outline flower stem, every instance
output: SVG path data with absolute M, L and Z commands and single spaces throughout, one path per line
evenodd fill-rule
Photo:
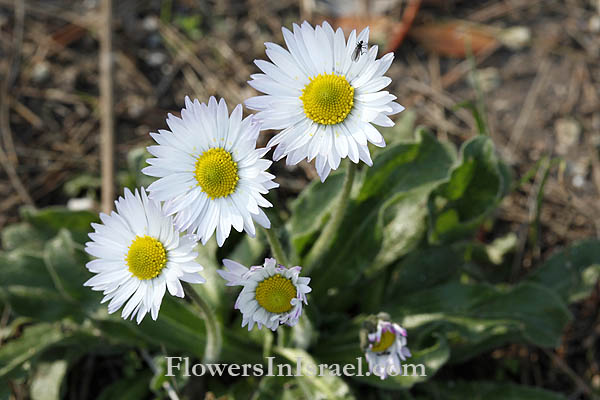
M 207 339 L 204 356 L 203 363 L 210 363 L 218 360 L 221 350 L 222 344 L 220 328 L 211 307 L 195 290 L 188 282 L 182 282 L 185 293 L 191 298 L 193 302 L 202 313 L 206 324 Z
M 284 252 L 280 241 L 273 229 L 274 228 L 268 229 L 265 228 L 264 230 L 271 248 L 272 255 L 273 255 L 279 264 L 290 267 L 287 264 L 287 258 L 285 252 Z
M 350 199 L 350 193 L 353 185 L 356 168 L 356 164 L 349 162 L 339 199 L 336 207 L 334 208 L 330 219 L 317 240 L 309 252 L 304 263 L 308 273 L 322 257 L 333 239 L 342 222 Z

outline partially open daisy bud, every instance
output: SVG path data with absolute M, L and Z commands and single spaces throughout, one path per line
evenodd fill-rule
M 381 313 L 376 316 L 371 316 L 366 319 L 361 330 L 361 347 L 365 354 L 371 372 L 384 380 L 388 375 L 401 373 L 401 362 L 406 360 L 407 357 L 411 357 L 411 353 L 407 346 L 407 331 L 399 325 L 390 321 L 389 315 L 385 313 Z
M 266 43 L 266 54 L 271 62 L 260 60 L 254 61 L 263 73 L 252 75 L 249 84 L 264 95 L 249 98 L 245 103 L 248 108 L 259 111 L 255 116 L 263 123 L 262 129 L 282 129 L 267 145 L 277 147 L 273 155 L 276 161 L 285 157 L 288 164 L 293 165 L 304 159 L 311 161 L 315 158 L 317 171 L 322 181 L 339 166 L 341 159 L 348 157 L 356 164 L 361 160 L 368 165 L 372 165 L 368 146 L 368 142 L 380 147 L 385 147 L 384 137 L 372 124 L 388 127 L 395 125 L 388 116 L 401 112 L 404 108 L 394 101 L 397 97 L 383 90 L 393 81 L 384 75 L 393 61 L 393 53 L 389 53 L 377 60 L 378 46 L 368 48 L 369 28 L 365 29 L 358 35 L 352 30 L 347 41 L 342 30 L 338 28 L 335 32 L 327 22 L 313 28 L 307 21 L 300 26 L 294 24 L 292 32 L 285 28 L 282 29 L 287 49 L 273 43 Z M 355 52 L 359 46 L 359 57 Z
M 272 207 L 271 203 L 262 197 L 271 189 L 279 186 L 271 180 L 275 177 L 266 171 L 272 162 L 261 158 L 268 152 L 269 148 L 256 149 L 256 144 L 260 127 L 250 116 L 242 120 L 242 108 L 239 104 L 229 116 L 225 100 L 217 101 L 213 96 L 209 100 L 208 105 L 185 98 L 185 107 L 181 113 L 181 118 L 169 114 L 167 121 L 171 131 L 161 130 L 150 135 L 158 144 L 147 149 L 155 157 L 147 160 L 150 165 L 142 170 L 145 175 L 161 178 L 147 187 L 151 198 L 165 202 L 164 207 L 166 213 L 173 216 L 177 228 L 199 235 L 204 245 L 216 230 L 217 245 L 221 246 L 229 235 L 232 227 L 240 233 L 243 229 L 251 236 L 255 235 L 254 221 L 266 228 L 270 228 L 270 221 L 260 207 Z
M 149 311 L 153 319 L 157 319 L 163 297 L 167 288 L 172 296 L 184 297 L 184 291 L 180 281 L 192 283 L 204 283 L 205 279 L 198 274 L 204 268 L 194 261 L 198 254 L 193 250 L 198 243 L 193 235 L 180 235 L 173 225 L 172 218 L 166 215 L 159 203 L 148 198 L 145 189 L 141 188 L 132 194 L 129 189 L 125 189 L 125 195 L 115 202 L 117 211 L 110 215 L 100 214 L 102 224 L 92 223 L 95 232 L 88 235 L 92 241 L 86 243 L 85 252 L 98 258 L 87 263 L 86 267 L 96 275 L 83 284 L 97 291 L 103 291 L 104 296 L 102 303 L 109 301 L 108 312 L 113 313 L 123 305 L 122 318 L 136 317 L 138 325 Z
M 227 282 L 227 286 L 242 286 L 243 288 L 236 301 L 235 308 L 240 310 L 243 316 L 242 327 L 247 326 L 250 331 L 256 323 L 260 330 L 263 325 L 274 331 L 282 324 L 292 326 L 296 325 L 301 315 L 303 303 L 307 304 L 306 294 L 313 290 L 309 287 L 310 277 L 300 277 L 301 267 L 294 267 L 288 268 L 277 264 L 275 259 L 267 258 L 262 266 L 254 266 L 248 268 L 234 261 L 226 259 L 222 261 L 226 269 L 217 271 Z

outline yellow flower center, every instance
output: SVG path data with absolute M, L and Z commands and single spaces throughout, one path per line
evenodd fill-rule
M 195 176 L 199 186 L 211 199 L 228 196 L 234 192 L 239 178 L 237 173 L 238 171 L 237 163 L 233 161 L 231 154 L 222 148 L 211 148 L 200 155 L 197 159 L 195 165 Z
M 133 275 L 141 280 L 145 280 L 152 279 L 159 275 L 161 271 L 165 266 L 167 261 L 166 252 L 164 246 L 156 239 L 146 235 L 135 237 L 130 246 L 126 257 L 126 261 L 129 270 Z
M 389 348 L 394 342 L 396 338 L 394 333 L 390 331 L 385 331 L 381 336 L 380 341 L 375 344 L 371 349 L 371 351 L 376 352 L 382 352 Z
M 331 125 L 341 123 L 348 115 L 353 107 L 354 97 L 354 89 L 343 76 L 333 74 L 320 74 L 314 78 L 310 78 L 310 83 L 302 90 L 303 94 L 300 96 L 306 116 L 315 122 L 326 125 Z
M 291 301 L 296 296 L 297 292 L 296 289 L 290 280 L 278 274 L 264 280 L 257 285 L 255 297 L 258 303 L 266 310 L 273 313 L 283 313 L 288 311 L 292 308 Z

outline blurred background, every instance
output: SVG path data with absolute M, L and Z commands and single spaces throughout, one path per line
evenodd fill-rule
M 438 138 L 460 143 L 477 134 L 482 117 L 503 159 L 511 166 L 517 181 L 542 164 L 556 160 L 557 168 L 544 175 L 534 174 L 500 204 L 493 233 L 481 228 L 480 240 L 512 232 L 521 274 L 548 257 L 552 251 L 577 239 L 600 236 L 600 0 L 244 0 L 137 0 L 113 1 L 112 28 L 100 17 L 101 0 L 0 0 L 0 228 L 20 220 L 20 206 L 68 205 L 72 209 L 99 210 L 101 180 L 99 143 L 103 112 L 99 70 L 101 47 L 98 39 L 111 28 L 113 68 L 109 77 L 114 86 L 114 126 L 116 187 L 148 184 L 139 171 L 146 157 L 144 147 L 150 144 L 149 132 L 164 128 L 167 112 L 179 113 L 186 95 L 205 101 L 212 95 L 225 98 L 231 108 L 257 93 L 245 82 L 258 70 L 251 61 L 266 58 L 263 43 L 267 41 L 283 44 L 281 29 L 306 20 L 314 24 L 326 20 L 346 31 L 371 26 L 370 45 L 379 44 L 380 56 L 392 50 L 397 55 L 387 75 L 394 80 L 388 89 L 408 109 L 396 118 L 398 125 L 389 134 L 411 139 L 414 125 L 426 125 Z M 600 389 L 599 345 L 600 341 L 600 292 L 597 285 L 592 295 L 571 306 L 575 315 L 556 354 L 521 345 L 509 345 L 474 360 L 467 374 L 494 374 L 473 368 L 488 359 L 509 358 L 521 366 L 508 378 L 514 382 L 547 387 L 581 399 L 589 388 Z M 307 162 L 291 168 L 279 162 L 271 168 L 281 186 L 276 202 L 285 214 L 286 206 L 317 174 Z M 533 246 L 524 246 L 534 219 L 537 238 Z M 469 110 L 468 104 L 480 104 L 479 118 Z M 4 328 L 9 317 L 5 311 L 0 318 L 0 328 Z M 272 133 L 263 133 L 259 145 L 265 145 Z M 17 398 L 27 398 L 26 391 L 17 392 Z

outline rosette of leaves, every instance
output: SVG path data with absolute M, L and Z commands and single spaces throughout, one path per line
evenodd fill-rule
M 309 306 L 296 328 L 280 328 L 276 335 L 267 330 L 247 332 L 240 327 L 239 315 L 232 312 L 233 297 L 214 273 L 225 256 L 246 264 L 257 264 L 266 254 L 265 239 L 259 235 L 255 240 L 241 235 L 221 250 L 212 242 L 198 248 L 207 283 L 195 289 L 210 302 L 223 334 L 223 346 L 219 363 L 266 363 L 266 356 L 275 357 L 276 362 L 293 364 L 299 356 L 318 364 L 356 364 L 360 353 L 358 332 L 366 315 L 384 311 L 409 331 L 410 364 L 425 364 L 427 376 L 367 377 L 320 376 L 252 377 L 165 377 L 164 355 L 188 357 L 195 363 L 203 357 L 206 340 L 204 321 L 188 301 L 166 297 L 158 321 L 145 320 L 140 326 L 108 313 L 99 302 L 101 295 L 81 286 L 89 277 L 83 245 L 96 214 L 59 208 L 22 209 L 22 222 L 3 229 L 0 257 L 0 303 L 9 317 L 0 334 L 0 387 L 26 386 L 32 399 L 58 399 L 77 386 L 81 375 L 89 374 L 90 385 L 100 385 L 100 398 L 166 398 L 168 389 L 193 399 L 205 391 L 230 398 L 361 398 L 376 391 L 381 398 L 436 399 L 565 399 L 561 394 L 519 385 L 500 379 L 484 381 L 455 381 L 441 376 L 475 357 L 512 342 L 548 348 L 558 347 L 564 329 L 572 317 L 568 305 L 589 295 L 600 273 L 600 243 L 596 240 L 580 241 L 558 252 L 522 280 L 510 283 L 507 279 L 511 266 L 504 254 L 511 249 L 475 240 L 481 225 L 493 219 L 496 207 L 509 190 L 511 176 L 488 137 L 478 136 L 464 143 L 458 150 L 419 127 L 409 140 L 393 143 L 376 152 L 373 167 L 359 171 L 344 220 L 325 254 L 310 266 L 313 286 Z M 291 216 L 279 230 L 294 262 L 300 266 L 329 218 L 343 179 L 338 172 L 322 183 L 311 183 L 290 206 Z M 97 359 L 118 360 L 113 379 L 105 378 Z M 499 361 L 498 371 L 511 368 Z M 92 365 L 87 371 L 82 374 L 81 365 Z

